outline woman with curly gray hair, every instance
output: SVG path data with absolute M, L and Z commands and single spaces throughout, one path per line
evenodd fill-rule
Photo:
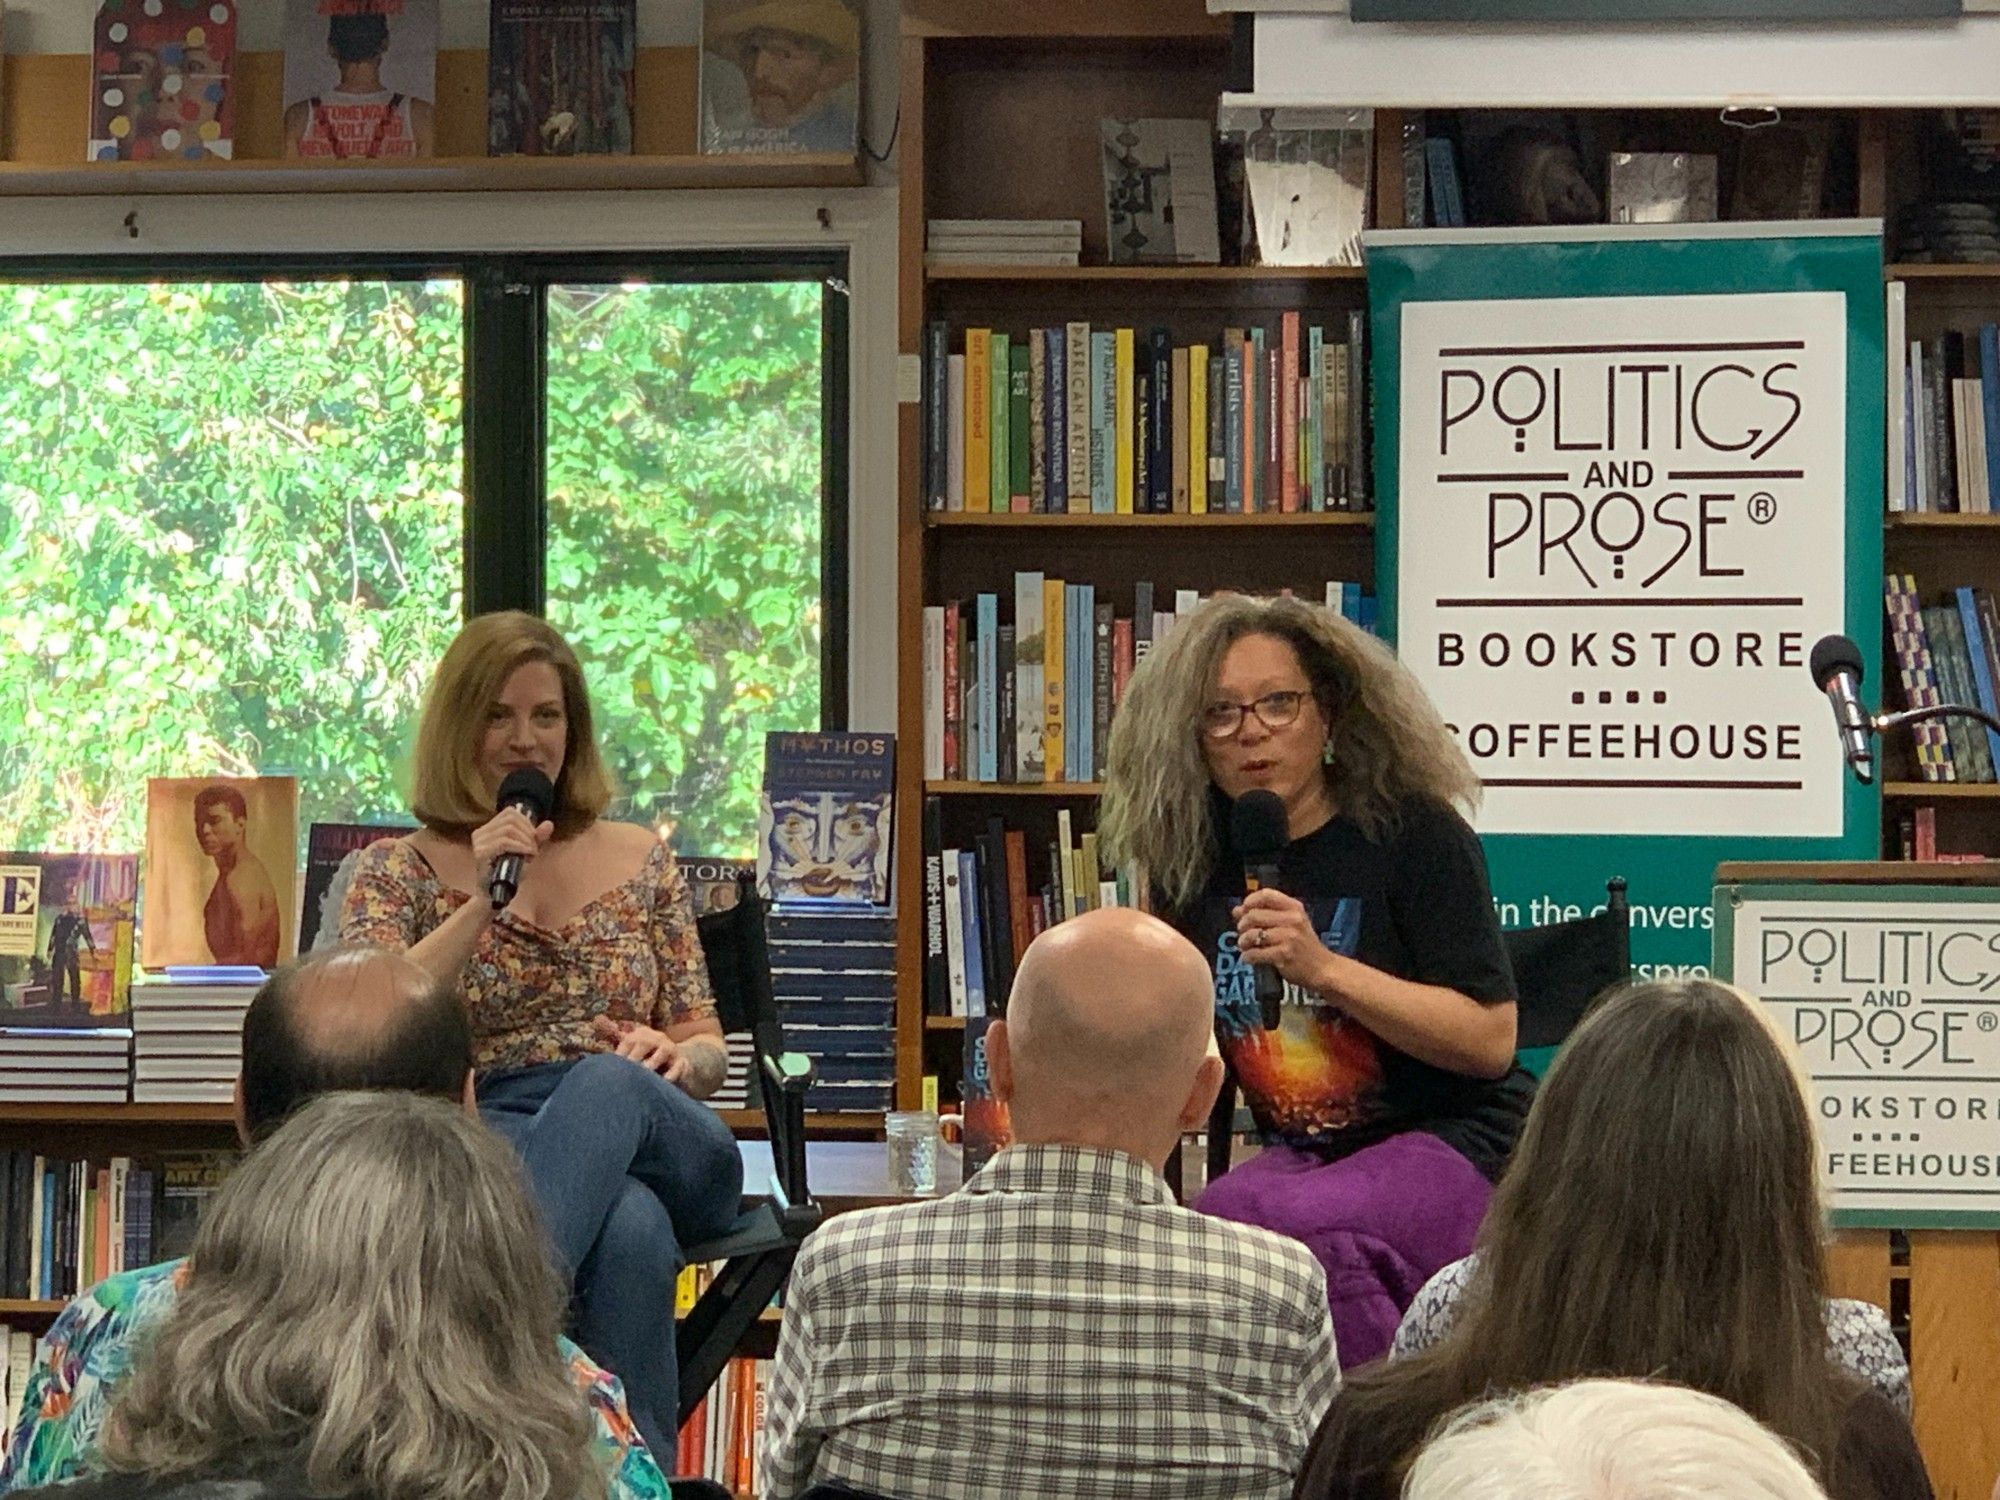
M 1293 599 L 1225 595 L 1200 605 L 1134 673 L 1113 728 L 1100 826 L 1107 857 L 1142 866 L 1160 910 L 1204 952 L 1215 973 L 1217 1038 L 1266 1142 L 1257 1158 L 1208 1185 L 1197 1208 L 1300 1238 L 1325 1263 L 1341 1362 L 1351 1366 L 1386 1352 L 1403 1308 L 1432 1272 L 1466 1253 L 1526 1110 L 1532 1084 L 1515 1063 L 1516 1003 L 1480 844 L 1459 811 L 1474 805 L 1480 784 L 1419 684 L 1381 643 L 1329 610 Z M 1273 792 L 1283 806 L 1286 843 L 1277 860 L 1281 886 L 1246 894 L 1243 857 L 1231 846 L 1230 806 L 1250 790 Z M 1255 997 L 1257 968 L 1273 968 L 1284 982 L 1277 1029 L 1265 1029 Z
M 326 1094 L 295 1114 L 235 1169 L 203 1217 L 177 1307 L 144 1350 L 108 1415 L 99 1453 L 100 1476 L 61 1487 L 75 1500 L 188 1500 L 225 1492 L 234 1500 L 453 1500 L 605 1500 L 608 1476 L 592 1453 L 592 1420 L 558 1353 L 564 1291 L 548 1259 L 520 1170 L 506 1142 L 454 1104 L 398 1091 Z

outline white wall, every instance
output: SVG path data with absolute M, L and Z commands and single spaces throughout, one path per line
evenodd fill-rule
M 871 166 L 872 187 L 856 190 L 725 193 L 240 195 L 208 198 L 0 198 L 0 262 L 17 255 L 146 255 L 304 251 L 655 251 L 832 245 L 848 249 L 851 291 L 849 722 L 855 728 L 895 728 L 897 203 L 893 158 L 886 169 Z M 5 0 L 5 48 L 12 53 L 86 52 L 95 5 L 89 0 Z M 864 76 L 866 136 L 878 149 L 888 139 L 895 111 L 898 10 L 895 0 L 864 0 L 868 38 Z M 642 45 L 693 45 L 699 6 L 689 0 L 640 0 Z M 444 46 L 483 47 L 486 6 L 478 0 L 444 0 Z M 275 48 L 280 0 L 240 0 L 246 51 Z M 138 240 L 123 227 L 128 212 L 137 212 Z

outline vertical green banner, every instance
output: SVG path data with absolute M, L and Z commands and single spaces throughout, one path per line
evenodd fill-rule
M 1866 660 L 1869 696 L 1880 684 L 1884 383 L 1880 224 L 1871 222 L 1378 233 L 1367 237 L 1379 505 L 1377 576 L 1384 628 L 1453 726 L 1487 788 L 1478 818 L 1504 926 L 1537 925 L 1594 910 L 1612 874 L 1630 881 L 1635 962 L 1643 972 L 1705 972 L 1710 953 L 1712 873 L 1720 860 L 1872 859 L 1879 854 L 1879 794 L 1848 777 L 1827 704 L 1805 669 L 1812 643 L 1832 631 L 1854 637 Z

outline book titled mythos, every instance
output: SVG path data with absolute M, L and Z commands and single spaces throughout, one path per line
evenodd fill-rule
M 772 732 L 767 737 L 757 856 L 759 892 L 768 900 L 863 906 L 884 904 L 889 896 L 895 741 L 894 734 L 857 732 L 805 733 Z
M 550 156 L 632 153 L 633 147 L 633 82 L 636 46 L 636 0 L 491 0 L 489 58 L 488 155 Z

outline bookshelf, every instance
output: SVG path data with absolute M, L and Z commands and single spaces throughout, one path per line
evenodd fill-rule
M 1231 20 L 1207 14 L 1200 0 L 1107 0 L 1089 7 L 912 0 L 903 7 L 900 352 L 922 355 L 931 323 L 944 323 L 951 352 L 961 352 L 968 327 L 1011 332 L 1079 321 L 1104 328 L 1169 329 L 1174 345 L 1213 344 L 1225 326 L 1273 326 L 1287 309 L 1330 328 L 1365 305 L 1365 275 L 1360 267 L 1128 266 L 1107 264 L 1098 118 L 1208 116 L 1231 79 Z M 1002 622 L 1010 620 L 1017 571 L 1091 584 L 1122 618 L 1133 610 L 1135 584 L 1150 581 L 1170 608 L 1175 589 L 1286 588 L 1317 599 L 1331 578 L 1373 587 L 1374 517 L 1364 512 L 1265 514 L 1031 514 L 931 511 L 925 506 L 923 408 L 906 404 L 901 410 L 899 508 L 899 805 L 898 1103 L 915 1107 L 925 1074 L 938 1074 L 945 1103 L 956 1097 L 964 1019 L 924 1015 L 922 869 L 924 799 L 935 799 L 949 845 L 964 844 L 995 815 L 1028 835 L 1030 886 L 1040 885 L 1059 810 L 1092 828 L 1101 783 L 1005 784 L 923 778 L 922 609 L 987 591 L 1000 595 Z M 926 265 L 926 226 L 930 218 L 1056 218 L 1083 222 L 1082 266 Z

